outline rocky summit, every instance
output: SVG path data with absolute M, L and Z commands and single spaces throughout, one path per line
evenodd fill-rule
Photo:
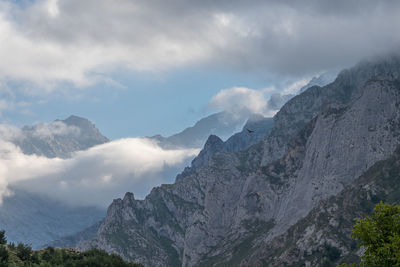
M 58 157 L 61 158 L 66 158 L 70 157 L 72 152 L 81 150 L 85 150 L 96 145 L 102 144 L 109 141 L 106 137 L 102 135 L 92 122 L 87 119 L 72 115 L 64 120 L 57 120 L 50 123 L 42 123 L 31 126 L 24 126 L 22 129 L 22 133 L 19 138 L 15 139 L 14 143 L 20 147 L 24 154 L 32 154 L 41 155 L 50 158 Z
M 174 183 L 154 188 L 144 200 L 135 200 L 133 194 L 127 193 L 124 198 L 113 201 L 95 237 L 79 244 L 78 249 L 100 248 L 147 266 L 286 266 L 294 266 L 298 263 L 319 266 L 318 257 L 329 260 L 328 265 L 338 260 L 336 254 L 349 254 L 354 248 L 351 244 L 345 245 L 337 238 L 329 238 L 324 234 L 318 234 L 323 230 L 341 232 L 342 226 L 338 207 L 348 208 L 342 201 L 350 190 L 366 189 L 359 194 L 372 198 L 376 195 L 372 188 L 378 188 L 376 192 L 384 192 L 385 186 L 370 186 L 367 178 L 358 178 L 378 162 L 389 158 L 395 151 L 400 142 L 400 58 L 395 56 L 362 61 L 352 68 L 341 71 L 335 81 L 323 87 L 314 86 L 288 101 L 273 118 L 273 125 L 259 142 L 241 150 L 229 151 L 218 137 L 211 137 L 205 149 L 216 148 L 210 153 L 205 153 L 207 161 Z M 332 218 L 324 227 L 320 222 Z M 350 220 L 347 214 L 344 221 Z

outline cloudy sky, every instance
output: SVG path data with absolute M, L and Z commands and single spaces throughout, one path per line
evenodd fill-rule
M 270 98 L 278 99 L 283 95 L 294 93 L 315 75 L 353 65 L 362 58 L 398 50 L 400 46 L 400 1 L 322 0 L 287 1 L 202 0 L 145 0 L 0 0 L 0 122 L 9 128 L 66 118 L 72 114 L 88 118 L 108 137 L 115 140 L 110 147 L 104 146 L 76 155 L 75 159 L 65 160 L 56 159 L 49 162 L 44 158 L 25 157 L 6 140 L 1 140 L 3 150 L 0 174 L 12 176 L 21 181 L 28 177 L 15 175 L 12 172 L 32 161 L 64 174 L 78 170 L 80 160 L 90 162 L 109 149 L 124 153 L 123 144 L 133 144 L 159 156 L 158 166 L 174 166 L 183 162 L 193 155 L 194 151 L 176 151 L 170 162 L 164 163 L 167 153 L 144 139 L 118 139 L 162 134 L 166 136 L 178 132 L 206 115 L 219 110 L 238 111 L 249 111 L 270 115 L 274 113 L 268 105 Z M 10 158 L 18 162 L 14 169 L 3 163 Z M 102 170 L 105 182 L 112 180 L 108 170 Z M 122 176 L 127 177 L 136 170 L 128 169 Z M 41 173 L 40 178 L 47 179 L 50 173 Z M 120 168 L 113 165 L 110 169 Z M 97 175 L 97 170 L 90 175 Z
M 19 125 L 64 118 L 71 114 L 91 118 L 109 138 L 149 135 L 160 133 L 166 135 L 176 132 L 196 121 L 199 117 L 209 113 L 209 100 L 221 90 L 236 87 L 242 87 L 259 90 L 268 87 L 285 88 L 294 82 L 309 78 L 328 69 L 349 66 L 366 56 L 395 49 L 399 46 L 400 3 L 396 1 L 322 1 L 316 0 L 294 1 L 253 1 L 231 0 L 209 1 L 173 0 L 169 1 L 155 0 L 140 1 L 132 0 L 0 0 L 0 90 L 1 94 L 0 109 L 3 122 Z

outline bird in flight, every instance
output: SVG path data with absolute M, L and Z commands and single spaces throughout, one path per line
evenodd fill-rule
M 247 129 L 248 133 L 250 133 L 250 134 L 254 132 L 254 130 L 251 130 Z

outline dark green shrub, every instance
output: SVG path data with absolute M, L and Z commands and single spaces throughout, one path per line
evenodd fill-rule
M 32 251 L 32 248 L 28 245 L 21 243 L 19 243 L 16 248 L 17 256 L 23 261 L 25 261 L 30 260 Z
M 16 248 L 15 243 L 12 242 L 8 244 L 8 248 L 11 250 L 15 250 Z
M 4 246 L 0 246 L 0 263 L 7 263 L 9 256 L 9 254 L 7 250 Z
M 0 233 L 0 245 L 6 245 L 7 243 L 6 237 L 5 234 L 5 230 L 1 230 Z

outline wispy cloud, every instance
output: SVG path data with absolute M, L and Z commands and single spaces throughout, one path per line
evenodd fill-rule
M 29 134 L 35 137 L 42 138 L 42 139 L 51 137 L 55 135 L 64 136 L 78 136 L 80 133 L 80 129 L 76 126 L 72 125 L 68 125 L 61 121 L 53 121 L 55 122 L 47 123 L 41 123 L 34 125 L 36 126 L 30 129 L 26 128 L 26 132 L 24 132 L 25 134 L 29 132 Z

